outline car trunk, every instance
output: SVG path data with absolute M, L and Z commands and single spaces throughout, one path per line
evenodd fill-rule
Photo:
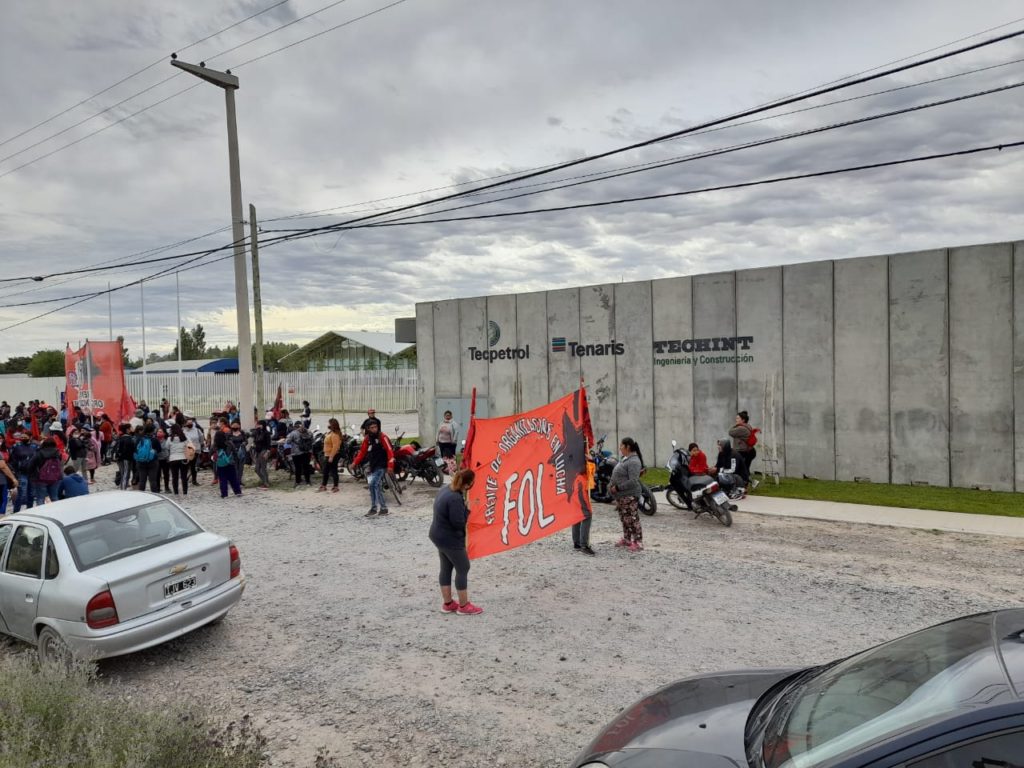
M 222 537 L 206 531 L 195 535 L 107 563 L 90 570 L 89 574 L 103 579 L 108 585 L 116 606 L 119 622 L 124 622 L 164 608 L 169 605 L 188 601 L 206 591 L 227 581 L 230 575 L 229 542 Z

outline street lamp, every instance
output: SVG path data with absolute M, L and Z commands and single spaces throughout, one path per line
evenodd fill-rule
M 222 72 L 206 68 L 204 61 L 198 65 L 177 61 L 177 54 L 171 54 L 171 65 L 183 70 L 223 89 L 225 93 L 229 159 L 232 229 L 234 244 L 234 258 L 239 374 L 239 409 L 242 427 L 248 429 L 254 426 L 253 378 L 249 318 L 248 283 L 246 256 L 243 241 L 245 236 L 242 210 L 240 172 L 234 92 L 239 86 L 239 79 L 228 71 Z

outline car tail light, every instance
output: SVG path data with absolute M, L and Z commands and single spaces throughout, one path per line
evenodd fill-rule
M 115 625 L 119 623 L 115 602 L 109 589 L 92 596 L 86 607 L 86 617 L 87 625 L 93 629 L 99 629 Z
M 232 544 L 229 548 L 230 564 L 230 574 L 229 578 L 234 578 L 240 576 L 241 566 L 240 554 L 236 546 Z

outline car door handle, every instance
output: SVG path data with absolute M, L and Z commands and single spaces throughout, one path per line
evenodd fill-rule
M 35 598 L 34 599 L 34 595 L 30 594 L 26 594 L 25 597 L 25 602 L 29 603 L 33 603 Z

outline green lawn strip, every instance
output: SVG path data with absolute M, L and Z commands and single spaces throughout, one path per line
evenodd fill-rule
M 797 478 L 783 478 L 777 487 L 771 480 L 762 479 L 758 488 L 750 492 L 750 496 L 762 496 L 895 507 L 1016 517 L 1024 517 L 1024 494 L 1005 492 L 981 491 L 971 489 L 831 481 Z M 669 474 L 667 469 L 652 467 L 645 472 L 643 479 L 649 485 L 667 485 Z

